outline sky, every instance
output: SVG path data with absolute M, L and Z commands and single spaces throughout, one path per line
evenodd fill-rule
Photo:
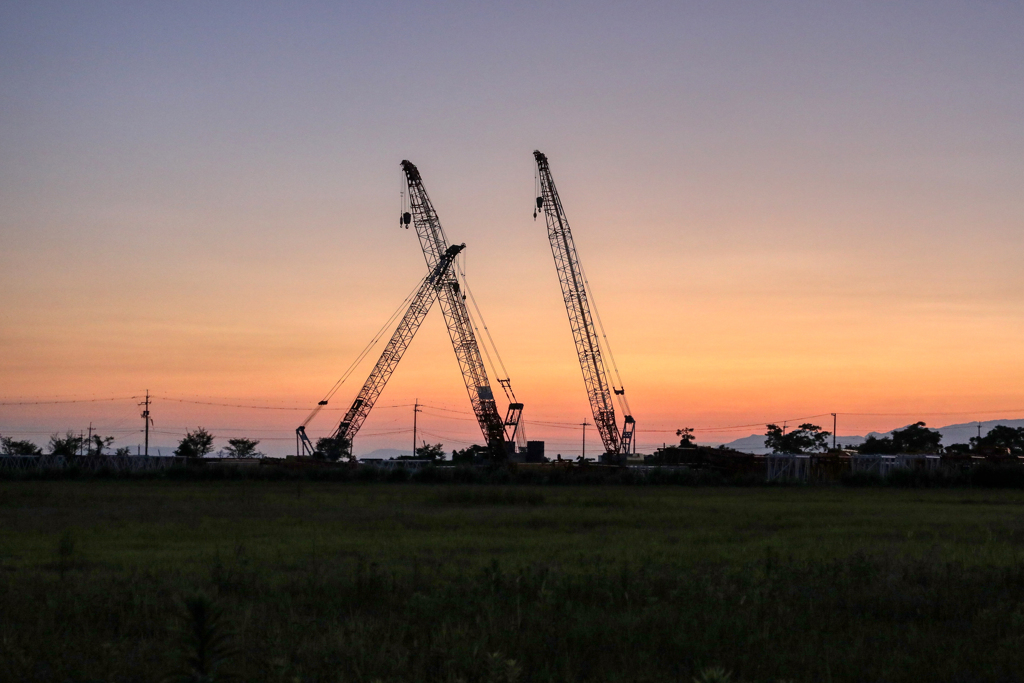
M 138 396 L 153 393 L 154 445 L 168 451 L 184 431 L 202 425 L 219 437 L 255 436 L 269 455 L 294 451 L 294 428 L 352 362 L 426 271 L 414 233 L 398 227 L 403 158 L 416 163 L 451 242 L 466 242 L 466 274 L 525 412 L 528 437 L 547 440 L 549 453 L 579 454 L 588 404 L 542 220 L 533 221 L 534 148 L 546 152 L 637 421 L 638 449 L 650 451 L 690 425 L 703 443 L 763 432 L 762 422 L 810 420 L 848 435 L 892 429 L 920 419 L 932 425 L 1024 416 L 1022 228 L 1024 224 L 1024 5 L 1018 2 L 694 2 L 586 3 L 98 2 L 2 3 L 0 18 L 0 434 L 44 443 L 54 431 L 96 429 L 133 448 L 141 441 Z M 356 441 L 356 452 L 411 446 L 412 402 L 433 405 L 418 416 L 422 438 L 454 448 L 481 441 L 438 309 L 424 324 Z M 309 427 L 312 436 L 329 434 L 372 365 L 380 345 Z

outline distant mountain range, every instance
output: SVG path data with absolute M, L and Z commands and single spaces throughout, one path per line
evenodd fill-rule
M 1012 427 L 1024 427 L 1024 419 L 994 420 L 947 425 L 936 429 L 942 436 L 942 445 L 946 446 L 955 443 L 968 443 L 970 438 L 978 436 L 978 424 L 982 427 L 981 432 L 984 436 L 994 426 L 1001 425 Z M 766 454 L 772 451 L 764 446 L 765 439 L 764 435 L 750 435 L 725 444 L 725 446 L 743 452 L 755 454 Z M 837 445 L 850 446 L 860 446 L 870 435 L 879 438 L 892 435 L 892 431 L 883 433 L 873 432 L 863 436 L 857 435 L 838 435 L 836 439 Z
M 407 456 L 411 455 L 411 451 L 407 451 L 390 448 L 381 448 L 358 456 L 359 458 L 382 459 L 389 459 L 396 458 L 400 456 Z
M 978 421 L 944 426 L 937 429 L 942 436 L 942 442 L 944 446 L 956 443 L 968 443 L 970 438 L 978 435 Z M 771 452 L 764 444 L 764 436 L 755 434 L 726 443 L 725 446 L 742 452 L 763 455 Z M 837 435 L 836 444 L 850 447 L 860 446 L 870 435 L 879 438 L 892 435 L 892 431 L 883 433 L 871 432 L 866 435 Z M 411 455 L 411 451 L 388 448 L 382 448 L 357 456 L 361 458 L 387 459 Z M 1024 419 L 1004 420 L 992 420 L 980 422 L 982 435 L 987 434 L 992 427 L 999 425 L 1014 427 L 1024 427 Z M 718 444 L 701 444 L 714 446 Z

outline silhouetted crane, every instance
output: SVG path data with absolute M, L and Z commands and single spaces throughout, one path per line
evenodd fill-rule
M 418 289 L 410 305 L 357 396 L 331 436 L 341 448 L 345 457 L 352 458 L 352 441 L 373 407 L 438 295 L 447 282 L 456 256 L 465 248 L 464 244 L 446 248 Z M 316 451 L 305 432 L 305 427 L 328 402 L 329 394 L 296 430 L 297 437 L 306 455 L 315 455 Z
M 524 405 L 516 401 L 508 378 L 498 379 L 511 403 L 503 421 L 499 414 L 462 291 L 455 271 L 449 271 L 444 277 L 438 296 L 446 324 L 463 377 L 474 413 L 493 457 L 503 459 L 508 455 L 506 444 L 514 443 Z M 409 211 L 402 215 L 403 226 L 414 225 L 428 267 L 434 269 L 448 249 L 447 238 L 425 189 L 417 167 L 405 159 L 402 164 L 408 187 Z
M 608 382 L 599 339 L 591 314 L 593 304 L 588 296 L 588 288 L 569 226 L 552 177 L 547 157 L 539 151 L 534 151 L 538 171 L 540 194 L 536 199 L 536 208 L 544 214 L 551 248 L 594 420 L 607 454 L 623 455 L 631 453 L 635 422 L 624 396 L 624 387 L 616 388 Z M 625 416 L 621 435 L 617 425 L 612 397 L 613 393 L 620 398 Z

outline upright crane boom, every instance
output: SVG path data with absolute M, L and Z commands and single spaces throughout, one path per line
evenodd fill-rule
M 539 151 L 535 151 L 534 156 L 537 164 L 541 193 L 537 198 L 537 209 L 542 211 L 545 217 L 549 240 L 585 384 L 595 423 L 607 454 L 630 454 L 635 423 L 632 415 L 626 414 L 621 435 L 616 422 L 612 394 L 624 395 L 624 388 L 615 389 L 608 381 L 598 336 L 592 319 L 586 284 L 571 232 L 552 177 L 547 157 Z
M 331 436 L 340 443 L 346 456 L 351 457 L 352 441 L 370 412 L 408 347 L 430 309 L 438 293 L 446 283 L 456 256 L 465 248 L 465 244 L 447 247 L 418 289 L 410 305 L 357 396 Z M 315 450 L 305 433 L 305 426 L 328 401 L 320 402 L 311 415 L 296 431 L 305 451 L 312 456 Z
M 503 459 L 506 455 L 506 443 L 514 442 L 523 407 L 512 394 L 508 411 L 504 420 L 500 417 L 463 295 L 455 271 L 450 271 L 444 276 L 438 295 L 446 324 L 463 377 L 474 413 L 493 456 Z M 405 226 L 414 225 L 428 267 L 433 269 L 448 249 L 447 238 L 425 189 L 417 166 L 404 159 L 402 166 L 407 181 L 410 211 L 403 214 L 402 221 Z M 498 381 L 509 391 L 508 379 Z

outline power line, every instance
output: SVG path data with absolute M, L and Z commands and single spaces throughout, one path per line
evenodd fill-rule
M 94 399 L 71 399 L 49 400 L 17 401 L 8 401 L 0 402 L 0 406 L 33 405 L 50 405 L 80 403 L 107 402 L 134 400 L 140 396 L 129 396 L 127 397 L 93 398 Z

